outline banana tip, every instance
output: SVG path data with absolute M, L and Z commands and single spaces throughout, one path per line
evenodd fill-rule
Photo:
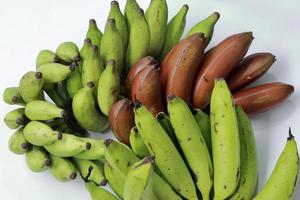
M 91 39 L 89 38 L 85 38 L 84 43 L 87 44 L 91 44 Z
M 44 164 L 46 165 L 44 166 L 50 166 L 52 163 L 50 159 L 46 159 Z
M 59 132 L 57 134 L 57 139 L 60 140 L 63 138 L 63 134 Z
M 115 142 L 111 139 L 106 139 L 104 142 L 105 147 L 108 147 L 111 143 Z
M 159 121 L 165 118 L 165 114 L 163 112 L 159 112 L 156 116 L 157 120 L 159 120 Z
M 94 19 L 90 19 L 89 22 L 91 24 L 95 24 L 96 22 L 96 20 Z
M 108 65 L 113 65 L 114 66 L 115 65 L 115 61 L 116 60 L 112 59 L 108 61 L 107 64 Z
M 73 61 L 77 62 L 80 61 L 80 54 L 77 54 L 73 59 Z
M 294 139 L 294 135 L 292 134 L 291 127 L 289 127 L 289 133 L 288 140 L 293 140 Z
M 11 100 L 13 103 L 17 103 L 19 99 L 18 96 L 12 96 Z
M 114 0 L 112 1 L 111 2 L 111 6 L 119 6 L 119 5 L 118 1 Z
M 108 182 L 105 178 L 104 180 L 101 181 L 99 185 L 102 186 L 106 186 Z
M 97 52 L 98 51 L 98 47 L 96 45 L 92 45 L 92 50 L 93 52 Z
M 142 103 L 137 99 L 135 99 L 134 102 L 134 109 L 137 109 L 141 107 L 142 105 Z
M 87 142 L 86 145 L 86 149 L 89 150 L 91 149 L 92 144 L 89 142 Z
M 22 149 L 27 150 L 28 150 L 30 146 L 29 143 L 26 142 L 21 144 Z
M 91 81 L 90 80 L 87 84 L 87 86 L 90 88 L 92 88 L 96 85 Z
M 72 172 L 69 176 L 69 178 L 73 180 L 73 178 L 74 180 L 77 176 L 76 172 Z
M 41 79 L 43 76 L 44 75 L 40 72 L 36 72 L 35 75 L 36 79 Z
M 174 94 L 170 94 L 167 96 L 167 100 L 170 101 L 174 99 L 175 97 L 176 99 L 176 95 Z

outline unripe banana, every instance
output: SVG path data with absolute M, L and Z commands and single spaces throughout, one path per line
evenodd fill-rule
M 62 81 L 66 79 L 69 74 L 71 74 L 71 72 L 75 70 L 76 67 L 78 67 L 76 63 L 73 62 L 68 66 L 62 64 L 56 63 L 50 63 L 42 65 L 39 69 L 39 73 L 40 71 L 43 75 L 43 76 L 45 83 L 57 83 Z
M 127 24 L 128 29 L 129 33 L 134 20 L 139 17 L 138 11 L 140 8 L 140 7 L 136 1 L 137 0 L 126 0 L 125 9 L 124 13 L 127 23 Z
M 97 24 L 95 19 L 90 19 L 89 21 L 89 25 L 88 30 L 86 34 L 86 38 L 89 38 L 90 39 L 92 44 L 97 46 L 98 49 L 100 49 L 102 38 L 102 32 L 98 29 Z M 80 51 L 81 56 L 82 55 L 82 51 Z
M 91 131 L 97 132 L 101 132 L 107 129 L 108 127 L 108 120 L 100 113 L 96 110 L 95 106 L 95 102 L 93 92 L 94 84 L 93 82 L 89 82 L 86 87 L 83 88 L 79 90 L 76 94 L 73 99 L 72 106 L 74 115 L 79 124 L 84 128 Z
M 112 189 L 119 197 L 123 199 L 124 195 L 123 194 L 124 190 L 124 186 L 126 177 L 127 176 L 118 169 L 112 168 L 110 164 L 107 161 L 104 166 L 105 176 L 106 177 L 109 184 Z
M 62 182 L 66 182 L 75 179 L 77 175 L 76 173 L 76 169 L 72 162 L 66 158 L 63 158 L 53 155 L 50 154 L 51 165 L 50 168 L 51 174 L 58 180 Z
M 86 182 L 85 185 L 89 193 L 92 200 L 119 200 L 115 196 L 106 190 L 102 188 L 97 186 L 92 182 Z
M 79 68 L 75 68 L 75 70 L 67 77 L 65 81 L 66 85 L 66 88 L 70 97 L 73 98 L 78 91 L 83 87 L 82 84 L 82 76 L 79 70 Z
M 84 43 L 81 49 L 80 50 L 80 54 L 81 58 L 78 64 L 79 64 L 79 71 L 82 73 L 83 62 L 86 57 L 89 53 L 89 49 L 92 47 L 92 43 L 90 38 L 86 38 L 84 41 Z
M 127 68 L 129 68 L 143 57 L 148 56 L 149 52 L 150 38 L 150 33 L 149 28 L 144 15 L 144 11 L 142 9 L 138 9 L 137 14 L 137 15 L 132 22 L 132 24 L 130 27 L 130 33 L 129 38 L 128 47 L 126 55 L 126 62 Z
M 19 91 L 19 87 L 9 87 L 5 89 L 3 93 L 3 98 L 4 102 L 11 105 L 18 104 L 22 105 L 25 104 L 24 100 L 23 100 Z
M 61 95 L 58 90 L 58 84 L 54 83 L 48 83 L 44 84 L 44 85 L 43 89 L 50 98 L 57 106 L 62 107 L 65 105 L 65 101 L 64 99 Z
M 149 155 L 151 155 L 150 154 L 143 140 L 136 127 L 134 127 L 131 129 L 130 138 L 130 144 L 133 151 L 138 157 L 143 158 Z
M 251 123 L 246 114 L 241 107 L 237 107 L 236 109 L 239 128 L 240 142 L 241 160 L 240 175 L 240 179 L 238 187 L 233 196 L 230 197 L 229 200 L 238 200 L 242 199 L 247 200 L 251 200 L 256 187 L 258 175 L 257 157 L 256 148 L 255 138 L 251 124 Z
M 211 158 L 204 139 L 201 132 L 200 128 L 188 106 L 183 100 L 178 97 L 174 95 L 168 95 L 168 111 L 170 116 L 170 120 L 173 127 L 179 144 L 181 148 L 185 158 L 193 174 L 196 184 L 202 195 L 202 200 L 209 200 L 212 187 L 213 183 L 213 170 Z
M 171 139 L 174 144 L 178 149 L 179 146 L 178 141 L 177 141 L 175 133 L 171 123 L 170 120 L 169 116 L 168 116 L 163 112 L 159 112 L 156 116 L 156 118 L 157 120 L 164 129 Z
M 96 140 L 94 139 L 81 137 L 80 139 L 84 142 L 92 144 L 91 145 L 91 147 L 87 150 L 73 156 L 74 158 L 90 160 L 96 160 L 100 159 L 104 157 L 104 141 L 102 140 Z
M 47 102 L 48 101 L 39 100 L 35 100 L 30 102 L 25 106 L 25 115 L 31 120 L 50 120 L 54 118 L 63 118 L 64 113 L 63 109 L 60 108 L 55 105 L 55 104 Z
M 11 135 L 8 143 L 9 149 L 12 152 L 20 155 L 25 153 L 29 150 L 30 146 L 30 145 L 25 138 L 23 134 L 23 128 L 21 128 L 19 129 Z
M 150 36 L 149 55 L 156 57 L 159 55 L 164 45 L 167 31 L 168 13 L 168 8 L 166 0 L 151 0 L 151 2 L 145 14 L 149 28 L 150 34 Z
M 222 200 L 227 198 L 231 196 L 235 191 L 239 182 L 240 170 L 240 142 L 239 137 L 238 124 L 234 105 L 231 94 L 225 81 L 222 79 L 220 80 L 215 80 L 214 88 L 212 93 L 210 105 L 211 126 L 212 146 L 214 169 L 214 200 Z
M 57 47 L 56 52 L 55 52 L 58 58 L 64 62 L 68 64 L 71 64 L 73 61 L 76 62 L 80 60 L 79 50 L 75 43 L 71 42 L 63 42 Z
M 48 157 L 45 151 L 45 150 L 40 147 L 36 146 L 32 146 L 30 150 L 28 152 L 27 151 L 25 156 L 26 162 L 26 163 L 29 169 L 34 172 L 41 172 L 46 171 L 51 164 L 51 160 Z
M 54 63 L 58 62 L 58 58 L 55 53 L 50 50 L 44 49 L 45 50 L 41 50 L 38 54 L 36 60 L 36 69 L 38 70 L 40 66 L 41 66 L 48 63 Z
M 44 96 L 43 95 L 42 90 L 44 82 L 43 74 L 40 72 L 35 72 L 31 71 L 24 74 L 19 83 L 19 91 L 21 96 L 23 100 L 27 103 L 33 100 L 43 99 Z
M 26 116 L 25 115 L 25 109 L 23 108 L 17 108 L 7 113 L 4 118 L 4 121 L 7 126 L 12 129 L 16 129 L 27 124 L 28 122 L 28 120 Z
M 186 23 L 186 16 L 189 9 L 188 5 L 184 4 L 179 11 L 170 21 L 167 26 L 167 30 L 165 42 L 163 49 L 159 57 L 161 61 L 162 60 L 168 52 L 178 43 L 184 31 L 184 30 Z

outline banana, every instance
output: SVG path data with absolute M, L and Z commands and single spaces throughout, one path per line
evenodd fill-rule
M 39 100 L 35 100 L 30 102 L 25 106 L 25 115 L 31 120 L 50 120 L 54 118 L 63 118 L 64 114 L 64 110 L 56 106 L 55 104 L 47 102 L 48 101 Z
M 49 97 L 57 106 L 62 107 L 65 105 L 65 101 L 63 97 L 61 95 L 58 90 L 58 84 L 54 83 L 48 83 L 44 84 L 44 85 L 43 89 Z
M 89 43 L 97 46 L 98 49 L 100 49 L 102 38 L 102 32 L 98 29 L 97 24 L 95 19 L 90 19 L 89 21 L 89 25 L 88 30 L 86 34 L 86 38 L 89 38 L 90 39 Z M 82 51 L 80 51 L 81 56 L 82 55 Z
M 130 171 L 128 173 L 125 180 L 124 189 L 124 200 L 157 200 L 157 198 L 154 193 L 153 188 L 153 171 L 154 157 L 149 156 L 138 162 L 134 164 Z
M 50 170 L 52 175 L 58 180 L 62 182 L 66 182 L 75 179 L 77 175 L 76 173 L 76 169 L 74 165 L 71 161 L 66 158 L 62 158 L 54 155 L 49 155 L 51 162 Z
M 58 58 L 55 53 L 50 50 L 46 49 L 42 50 L 38 53 L 36 60 L 36 69 L 38 70 L 40 66 L 42 66 L 44 64 L 50 63 L 54 63 L 58 62 Z
M 116 24 L 115 19 L 108 19 L 106 23 L 105 29 L 102 40 L 101 44 L 100 53 L 101 57 L 104 61 L 105 65 L 106 63 L 107 65 L 110 60 L 114 60 L 116 68 L 119 73 L 122 73 L 124 68 L 124 59 L 125 55 L 122 38 L 119 32 L 118 31 Z
M 114 60 L 109 60 L 107 63 L 106 67 L 102 73 L 99 79 L 98 84 L 98 89 L 97 96 L 98 104 L 101 110 L 104 115 L 108 116 L 110 109 L 118 100 L 120 92 L 120 79 L 118 71 L 116 64 Z
M 60 126 L 67 125 L 65 124 L 63 119 L 52 119 L 54 120 L 50 120 L 45 123 L 52 128 L 54 130 L 58 129 Z
M 167 26 L 167 30 L 166 37 L 163 49 L 159 57 L 160 59 L 158 60 L 163 60 L 163 59 L 168 52 L 179 42 L 182 35 L 183 34 L 186 23 L 186 16 L 189 9 L 188 5 L 184 4 L 179 11 L 170 21 Z
M 113 191 L 121 198 L 125 197 L 124 196 L 123 194 L 124 190 L 124 187 L 126 175 L 123 173 L 118 169 L 112 168 L 110 164 L 107 161 L 104 166 L 105 176 L 106 177 L 109 184 Z
M 143 140 L 136 127 L 134 127 L 131 129 L 130 138 L 130 144 L 133 151 L 138 157 L 143 158 L 149 155 L 151 155 L 150 154 Z
M 45 151 L 45 150 L 40 147 L 36 146 L 32 146 L 28 152 L 26 152 L 25 159 L 26 159 L 26 163 L 29 169 L 34 172 L 41 172 L 46 171 L 51 164 L 51 160 L 48 157 Z
M 178 97 L 174 95 L 168 95 L 168 110 L 170 117 L 170 121 L 175 131 L 176 137 L 181 148 L 185 158 L 194 176 L 196 184 L 202 195 L 202 200 L 209 200 L 212 187 L 213 183 L 213 170 L 211 158 L 204 139 L 201 132 L 200 128 L 188 106 L 183 100 Z
M 239 199 L 249 200 L 251 199 L 256 187 L 258 175 L 257 156 L 255 138 L 251 124 L 251 123 L 246 114 L 241 107 L 237 107 L 236 109 L 239 128 L 240 142 L 241 159 L 240 178 L 239 184 L 236 191 L 235 191 L 234 195 L 229 198 L 231 200 L 241 200 Z
M 68 64 L 71 64 L 73 61 L 76 62 L 80 60 L 80 57 L 79 50 L 75 43 L 71 42 L 62 42 L 57 48 L 55 53 L 59 59 L 60 60 Z
M 137 0 L 126 0 L 125 8 L 124 13 L 127 23 L 128 31 L 129 32 L 134 20 L 139 17 L 138 11 L 140 8 L 140 7 L 136 1 Z
M 299 156 L 296 142 L 290 128 L 289 132 L 289 136 L 287 140 L 286 144 L 279 158 L 273 171 L 266 184 L 262 190 L 253 200 L 277 199 L 283 200 L 287 200 L 292 199 L 294 191 L 296 186 L 299 169 Z
M 5 103 L 12 105 L 18 104 L 20 105 L 24 105 L 25 103 L 21 96 L 20 92 L 19 91 L 19 87 L 9 87 L 5 89 L 3 93 L 3 99 Z
M 151 0 L 150 4 L 145 14 L 146 18 L 149 28 L 150 33 L 150 37 L 149 54 L 155 57 L 156 57 L 160 54 L 162 49 L 165 42 L 166 35 L 167 31 L 168 15 L 168 8 L 166 0 Z
M 188 169 L 176 148 L 169 137 L 165 131 L 149 110 L 144 106 L 143 106 L 137 101 L 134 109 L 135 115 L 135 121 L 138 129 L 151 155 L 155 156 L 156 165 L 162 174 L 171 186 L 180 194 L 184 197 L 188 199 L 197 199 L 196 190 L 191 176 Z
M 106 190 L 100 187 L 98 187 L 92 182 L 86 182 L 85 185 L 89 193 L 92 200 L 119 200 L 115 196 Z
M 126 20 L 120 9 L 119 4 L 117 1 L 113 0 L 112 2 L 111 0 L 111 6 L 110 11 L 108 17 L 110 19 L 114 19 L 116 24 L 117 29 L 122 39 L 123 43 L 124 51 L 122 52 L 126 52 L 127 47 L 128 43 L 128 31 L 127 27 Z
M 128 46 L 126 56 L 126 65 L 128 69 L 142 58 L 148 55 L 149 53 L 150 37 L 150 33 L 149 28 L 144 15 L 144 11 L 142 9 L 138 9 L 137 14 L 137 15 L 132 22 L 132 24 L 130 27 L 130 32 Z
M 4 121 L 7 126 L 12 129 L 16 129 L 27 124 L 28 123 L 28 119 L 25 115 L 25 109 L 23 108 L 17 108 L 7 113 L 4 118 Z
M 74 97 L 72 103 L 72 105 L 74 116 L 80 125 L 84 128 L 90 131 L 99 132 L 105 131 L 108 127 L 108 122 L 106 118 L 100 113 L 96 110 L 95 106 L 95 102 L 93 92 L 94 84 L 93 82 L 89 82 L 86 87 L 83 88 L 78 91 Z
M 89 49 L 92 47 L 92 43 L 90 38 L 86 38 L 84 41 L 84 43 L 81 49 L 80 50 L 80 54 L 81 58 L 78 64 L 79 64 L 79 70 L 81 74 L 82 72 L 83 62 L 86 57 L 89 53 Z M 99 46 L 98 50 L 100 48 Z
M 214 168 L 214 200 L 222 200 L 227 198 L 231 196 L 235 191 L 239 182 L 240 170 L 240 142 L 239 137 L 238 124 L 234 104 L 230 92 L 226 83 L 223 79 L 215 80 L 214 88 L 212 93 L 210 105 L 212 147 Z
M 92 144 L 89 150 L 85 151 L 82 152 L 73 156 L 74 158 L 90 160 L 96 160 L 100 159 L 104 157 L 104 141 L 102 140 L 97 140 L 89 138 L 85 138 L 81 137 L 80 139 L 84 142 Z
M 76 67 L 78 67 L 76 63 L 74 62 L 67 66 L 62 64 L 56 63 L 48 63 L 41 66 L 38 71 L 42 73 L 45 83 L 57 83 L 62 81 L 66 79 L 69 74 L 71 74 L 71 72 L 75 70 Z
M 29 150 L 30 146 L 30 145 L 26 139 L 25 138 L 23 134 L 23 128 L 20 128 L 11 135 L 8 143 L 9 149 L 12 152 L 20 155 L 25 153 Z
M 219 19 L 220 18 L 220 14 L 217 12 L 215 12 L 209 16 L 195 25 L 191 28 L 187 35 L 187 37 L 196 33 L 200 33 L 199 32 L 203 33 L 206 41 L 205 42 L 205 47 L 207 47 L 210 42 L 213 35 L 215 25 Z
M 65 82 L 67 91 L 70 97 L 73 98 L 78 91 L 83 87 L 82 84 L 82 76 L 79 70 L 79 68 L 75 68 L 75 70 L 66 78 Z
M 163 112 L 159 112 L 156 116 L 156 118 L 157 120 L 164 129 L 171 139 L 174 144 L 178 149 L 179 146 L 178 141 L 177 141 L 175 133 L 171 123 L 170 120 L 169 116 L 168 116 Z
M 24 74 L 19 83 L 19 91 L 21 96 L 23 100 L 27 103 L 33 100 L 43 99 L 44 95 L 43 97 L 42 89 L 44 82 L 43 74 L 40 72 L 35 72 L 31 71 Z

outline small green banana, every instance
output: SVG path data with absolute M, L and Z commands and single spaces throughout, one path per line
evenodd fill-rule
M 118 71 L 116 67 L 115 62 L 114 60 L 109 60 L 107 63 L 105 70 L 103 71 L 99 79 L 98 84 L 98 89 L 97 96 L 98 104 L 101 110 L 104 115 L 108 116 L 111 106 L 118 101 L 119 96 L 120 92 L 120 79 Z
M 48 157 L 45 151 L 45 150 L 40 147 L 36 146 L 32 146 L 30 150 L 27 152 L 26 153 L 25 157 L 26 163 L 29 169 L 34 172 L 41 172 L 46 171 L 51 164 L 51 160 Z
M 161 199 L 172 200 L 182 200 L 182 198 L 175 192 L 174 191 L 172 187 L 161 177 L 155 173 L 153 175 L 153 185 L 154 183 L 153 189 L 156 196 L 159 200 Z
M 46 49 L 42 50 L 38 53 L 36 60 L 36 69 L 38 70 L 40 66 L 41 66 L 48 63 L 54 63 L 58 62 L 58 58 L 55 53 L 50 50 Z
M 136 127 L 134 127 L 131 129 L 130 138 L 130 144 L 133 151 L 138 157 L 143 158 L 150 155 L 150 154 L 143 140 Z
M 148 56 L 149 52 L 150 38 L 150 33 L 149 28 L 144 15 L 144 11 L 140 8 L 137 12 L 137 16 L 134 19 L 131 26 L 130 27 L 130 33 L 127 52 L 126 55 L 126 65 L 128 69 L 134 64 L 142 58 L 146 56 Z
M 164 46 L 159 58 L 161 59 L 162 61 L 165 56 L 180 40 L 184 31 L 184 30 L 186 23 L 186 16 L 189 9 L 188 5 L 183 5 L 179 11 L 170 21 L 167 26 L 167 30 L 165 42 Z
M 31 72 L 27 72 L 21 79 L 19 83 L 19 91 L 21 96 L 23 100 L 27 103 L 33 100 L 37 100 L 45 98 L 44 97 L 42 90 L 44 84 L 44 80 L 43 75 L 41 72 L 37 72 L 29 71 Z
M 105 177 L 106 177 L 109 184 L 112 189 L 119 197 L 123 199 L 124 195 L 123 195 L 124 190 L 124 186 L 126 177 L 127 176 L 118 169 L 112 168 L 110 164 L 107 161 L 104 166 Z
M 96 45 L 98 49 L 100 49 L 102 38 L 102 32 L 98 29 L 97 24 L 95 19 L 90 19 L 89 21 L 89 25 L 88 30 L 86 34 L 86 38 L 89 38 L 91 43 L 91 44 Z M 82 54 L 81 50 L 80 53 Z
M 56 63 L 49 63 L 42 65 L 39 69 L 39 73 L 40 71 L 43 75 L 43 76 L 45 83 L 57 83 L 62 81 L 66 79 L 69 74 L 71 74 L 72 70 L 73 72 L 77 66 L 78 65 L 74 62 L 67 66 L 62 64 Z
M 103 156 L 104 158 L 104 141 L 102 140 L 97 140 L 89 138 L 83 138 L 82 136 L 81 140 L 84 142 L 92 144 L 91 145 L 90 149 L 88 151 L 84 151 L 72 157 L 80 159 L 94 160 L 97 160 L 102 158 Z
M 230 197 L 229 200 L 238 200 L 242 199 L 247 200 L 251 200 L 256 187 L 258 175 L 257 157 L 256 148 L 255 138 L 251 124 L 251 123 L 246 114 L 241 107 L 237 107 L 236 109 L 239 128 L 240 140 L 241 161 L 240 174 L 240 179 L 238 187 L 233 196 Z
M 126 0 L 125 8 L 124 13 L 127 23 L 128 30 L 130 33 L 131 26 L 134 20 L 139 17 L 138 11 L 140 8 L 140 7 L 136 1 L 137 0 Z
M 23 108 L 17 108 L 7 113 L 4 118 L 4 121 L 7 126 L 12 129 L 16 129 L 27 124 L 28 122 L 28 120 L 26 116 L 25 115 L 25 109 Z
M 167 31 L 168 15 L 168 8 L 166 0 L 151 0 L 151 2 L 146 12 L 146 19 L 149 27 L 150 33 L 149 55 L 156 57 L 160 54 L 164 44 L 165 44 L 165 40 Z
M 153 188 L 153 171 L 154 157 L 149 156 L 138 162 L 134 164 L 130 171 L 128 173 L 125 180 L 124 189 L 124 200 L 157 200 L 157 198 L 154 193 Z
M 89 82 L 86 87 L 83 88 L 79 90 L 76 94 L 73 99 L 72 106 L 74 115 L 79 124 L 84 128 L 90 131 L 98 132 L 102 132 L 106 130 L 108 127 L 108 120 L 100 113 L 96 110 L 95 106 L 95 102 L 93 92 L 94 84 L 93 82 Z
M 18 104 L 20 105 L 24 105 L 25 103 L 21 96 L 20 92 L 19 91 L 19 87 L 9 87 L 5 89 L 3 93 L 3 99 L 5 103 L 12 105 Z
M 215 25 L 219 19 L 220 15 L 218 12 L 215 12 L 209 16 L 205 19 L 199 22 L 198 24 L 194 25 L 188 33 L 186 37 L 187 37 L 196 33 L 200 33 L 199 32 L 203 33 L 206 40 L 206 47 L 210 43 L 214 30 Z
M 89 50 L 92 46 L 92 43 L 90 38 L 86 38 L 84 41 L 84 43 L 81 49 L 80 48 L 80 53 L 81 59 L 78 63 L 79 67 L 78 67 L 81 74 L 82 72 L 83 62 L 89 52 Z
M 119 200 L 115 196 L 106 190 L 102 188 L 97 186 L 92 182 L 86 182 L 85 185 L 89 193 L 92 200 Z
M 141 103 L 137 101 L 135 104 L 135 123 L 151 155 L 155 156 L 156 165 L 162 174 L 171 186 L 180 194 L 184 197 L 188 199 L 197 199 L 196 189 L 191 176 L 188 169 L 176 148 L 167 134 L 156 119 L 152 114 L 146 107 L 141 105 Z
M 62 158 L 54 155 L 49 155 L 51 162 L 50 170 L 52 175 L 58 180 L 62 182 L 66 182 L 74 179 L 77 177 L 76 170 L 75 166 L 74 165 L 71 161 L 66 158 Z
M 64 98 L 61 95 L 58 90 L 58 85 L 55 83 L 45 83 L 43 89 L 49 97 L 57 106 L 62 107 L 64 106 L 65 102 Z
M 65 82 L 66 84 L 66 88 L 70 97 L 73 98 L 78 91 L 83 87 L 82 84 L 82 76 L 79 70 L 79 68 L 77 68 L 66 78 Z
M 55 104 L 47 102 L 48 101 L 39 100 L 35 100 L 30 102 L 25 106 L 25 115 L 31 120 L 50 120 L 54 118 L 63 118 L 64 114 L 64 110 L 56 106 Z
M 75 43 L 71 42 L 63 42 L 57 47 L 56 52 L 55 52 L 58 58 L 64 62 L 68 64 L 71 64 L 72 62 L 76 62 L 80 60 L 79 50 Z
M 194 176 L 196 184 L 202 195 L 202 200 L 210 200 L 210 194 L 213 184 L 213 170 L 211 158 L 204 139 L 201 132 L 200 128 L 187 104 L 186 105 L 185 101 L 174 95 L 168 95 L 168 111 L 170 116 L 170 120 L 173 127 L 179 144 L 181 148 L 185 158 Z
M 214 169 L 214 200 L 222 200 L 227 198 L 231 196 L 236 190 L 237 186 L 239 182 L 240 170 L 240 142 L 239 137 L 238 124 L 234 105 L 230 91 L 224 79 L 215 80 L 214 87 L 211 98 L 210 107 L 212 146 Z
M 164 129 L 171 139 L 174 144 L 178 149 L 179 146 L 178 141 L 177 141 L 175 133 L 171 123 L 170 120 L 169 116 L 167 115 L 163 112 L 159 112 L 156 116 L 156 118 L 157 120 Z
M 23 134 L 23 128 L 20 128 L 11 135 L 8 143 L 9 149 L 12 152 L 20 155 L 25 153 L 29 150 L 30 146 L 30 145 L 26 139 L 25 138 Z

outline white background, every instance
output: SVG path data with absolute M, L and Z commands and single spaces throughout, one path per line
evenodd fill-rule
M 295 85 L 296 92 L 288 101 L 274 110 L 252 117 L 257 140 L 259 163 L 259 190 L 263 185 L 271 172 L 280 153 L 284 147 L 288 129 L 290 125 L 300 144 L 300 108 L 297 104 L 300 99 L 298 89 L 300 87 L 299 70 L 300 25 L 299 0 L 290 0 L 286 1 L 276 0 L 254 0 L 250 1 L 228 0 L 218 1 L 200 0 L 181 0 L 173 1 L 169 0 L 169 16 L 173 16 L 184 2 L 190 5 L 190 9 L 187 20 L 187 29 L 216 10 L 221 13 L 221 17 L 216 27 L 214 37 L 210 45 L 215 44 L 231 34 L 246 31 L 253 31 L 255 38 L 249 53 L 265 51 L 270 51 L 276 55 L 277 61 L 267 75 L 258 82 L 281 81 Z M 81 47 L 86 32 L 89 18 L 95 18 L 102 30 L 108 13 L 110 4 L 108 0 L 90 0 L 86 1 L 74 0 L 0 0 L 0 56 L 1 60 L 0 87 L 1 96 L 5 87 L 17 85 L 20 78 L 25 72 L 35 68 L 35 58 L 39 50 L 46 48 L 54 50 L 60 42 L 69 40 L 75 42 Z M 88 194 L 79 178 L 75 181 L 67 183 L 61 183 L 55 180 L 49 172 L 35 174 L 28 170 L 24 161 L 24 156 L 18 156 L 8 151 L 7 144 L 9 137 L 13 131 L 4 126 L 4 123 L 0 123 L 1 130 L 0 139 L 0 199 L 7 200 L 53 200 L 64 200 L 69 199 L 76 200 L 89 199 Z M 1 102 L 0 111 L 2 120 L 6 112 L 13 108 Z M 300 199 L 300 185 L 298 185 L 294 199 Z M 146 8 L 149 2 L 140 0 L 141 7 Z M 120 5 L 124 6 L 124 0 L 120 1 Z

